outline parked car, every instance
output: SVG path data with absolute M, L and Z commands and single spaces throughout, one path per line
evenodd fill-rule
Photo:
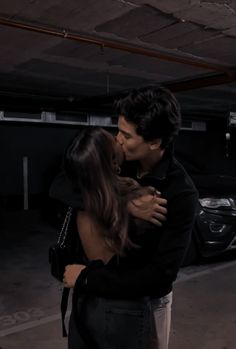
M 199 202 L 191 242 L 184 261 L 183 265 L 187 265 L 192 263 L 200 257 L 208 257 L 221 254 L 226 251 L 236 249 L 236 177 L 221 175 L 206 175 L 204 176 L 192 176 L 196 186 L 199 191 Z

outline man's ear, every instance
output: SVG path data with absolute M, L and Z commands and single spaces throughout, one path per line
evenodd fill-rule
M 162 139 L 160 138 L 158 138 L 150 142 L 150 150 L 156 150 L 160 148 L 162 141 Z

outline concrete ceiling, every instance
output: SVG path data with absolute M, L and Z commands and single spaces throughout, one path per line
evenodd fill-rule
M 0 108 L 36 106 L 41 108 L 74 109 L 84 106 L 91 107 L 91 103 L 100 108 L 108 106 L 113 96 L 125 90 L 148 85 L 165 85 L 175 91 L 181 102 L 185 115 L 200 117 L 226 117 L 229 111 L 236 111 L 236 1 L 232 0 L 182 0 L 178 1 L 170 0 L 128 0 L 49 0 L 45 1 L 35 0 L 0 0 Z

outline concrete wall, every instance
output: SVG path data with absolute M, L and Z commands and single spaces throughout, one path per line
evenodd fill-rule
M 41 195 L 47 196 L 49 186 L 53 178 L 59 169 L 62 154 L 66 146 L 79 129 L 77 126 L 57 125 L 28 124 L 0 123 L 0 157 L 1 161 L 0 176 L 0 206 L 16 206 L 16 208 L 22 208 L 23 202 L 23 157 L 28 156 L 29 186 L 29 194 L 31 198 Z M 191 131 L 181 131 L 175 146 L 177 156 L 183 163 L 189 172 L 198 173 L 222 173 L 236 176 L 236 128 L 232 130 L 229 151 L 229 157 L 227 158 L 225 153 L 226 147 L 225 133 L 226 129 L 224 124 L 210 122 L 207 126 L 207 132 Z M 33 198 L 29 204 L 33 202 Z
M 15 124 L 11 123 L 5 124 L 0 124 L 0 157 L 1 161 L 0 178 L 0 197 L 7 206 L 11 206 L 11 198 L 14 199 L 16 207 L 21 207 L 23 194 L 23 157 L 28 157 L 28 174 L 29 196 L 36 195 L 47 194 L 51 180 L 57 172 L 60 166 L 62 153 L 66 146 L 78 129 L 67 127 L 63 127 L 34 124 Z
M 187 131 L 181 130 L 179 136 L 176 141 L 175 150 L 177 156 L 189 172 L 195 174 L 221 174 L 233 176 L 236 176 L 236 128 L 227 129 L 225 120 L 220 121 L 208 121 L 206 131 Z M 228 146 L 228 156 L 226 156 L 227 151 L 226 146 L 227 147 L 225 133 L 230 131 L 231 137 Z

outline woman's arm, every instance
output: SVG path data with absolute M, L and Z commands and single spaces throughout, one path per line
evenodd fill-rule
M 99 260 L 103 261 L 104 265 L 111 259 L 114 254 L 106 243 L 102 234 L 100 225 L 94 221 L 90 214 L 85 211 L 78 211 L 76 217 L 76 222 L 77 228 L 84 251 L 87 258 L 91 261 L 95 260 Z M 76 281 L 82 271 L 87 266 L 80 264 L 72 264 L 66 266 L 64 275 L 63 280 L 64 287 L 70 288 L 74 287 Z

